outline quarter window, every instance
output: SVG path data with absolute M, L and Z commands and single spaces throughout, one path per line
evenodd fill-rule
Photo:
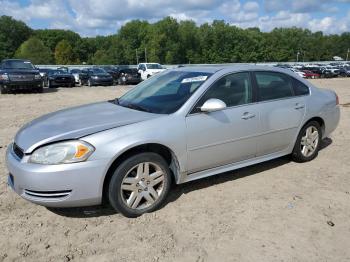
M 250 80 L 250 76 L 248 72 L 242 72 L 228 75 L 220 79 L 211 86 L 202 97 L 198 102 L 193 112 L 194 113 L 200 111 L 200 107 L 208 100 L 213 98 L 221 100 L 226 103 L 227 107 L 237 106 L 240 105 L 247 104 L 252 102 L 252 89 Z
M 294 91 L 296 96 L 301 96 L 310 94 L 309 93 L 309 89 L 306 85 L 299 81 L 295 79 L 294 80 Z
M 281 73 L 269 72 L 256 72 L 255 74 L 258 88 L 259 100 L 260 101 L 272 100 L 277 99 L 285 98 L 293 96 L 293 89 L 292 83 L 290 77 Z

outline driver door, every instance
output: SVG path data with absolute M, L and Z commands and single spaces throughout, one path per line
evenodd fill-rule
M 245 160 L 255 157 L 257 152 L 257 137 L 259 125 L 259 112 L 256 104 L 252 104 L 253 100 L 253 89 L 251 83 L 249 72 L 241 72 L 232 74 L 225 76 L 216 82 L 211 86 L 197 103 L 193 110 L 186 118 L 186 128 L 188 160 L 188 172 L 192 173 L 220 166 Z M 219 111 L 208 113 L 201 112 L 199 108 L 204 104 L 204 102 L 212 98 L 219 99 L 226 103 L 227 108 Z

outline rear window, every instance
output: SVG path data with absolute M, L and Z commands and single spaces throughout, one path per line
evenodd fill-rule
M 283 98 L 292 97 L 293 95 L 293 87 L 292 82 L 290 77 L 286 75 L 281 73 L 271 72 L 255 72 L 256 79 L 258 88 L 259 101 L 263 101 L 279 99 Z

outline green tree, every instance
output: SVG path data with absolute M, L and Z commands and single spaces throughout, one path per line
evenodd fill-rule
M 54 62 L 53 57 L 53 55 L 50 49 L 44 45 L 42 41 L 35 37 L 30 37 L 27 41 L 23 42 L 16 52 L 15 57 L 17 58 L 28 59 L 32 61 L 32 63 L 37 64 L 50 64 Z
M 66 40 L 61 40 L 57 45 L 55 49 L 55 56 L 56 64 L 64 65 L 73 64 L 74 64 L 75 60 L 74 59 L 74 55 L 72 47 L 68 41 Z
M 0 16 L 0 60 L 7 58 L 11 58 L 14 56 L 15 52 L 21 44 L 31 36 L 33 32 L 31 28 L 30 28 L 24 23 L 20 21 L 15 20 L 8 16 Z
M 104 65 L 115 64 L 113 57 L 109 51 L 109 50 L 106 51 L 102 50 L 98 50 L 94 55 L 92 58 L 92 63 L 98 65 Z

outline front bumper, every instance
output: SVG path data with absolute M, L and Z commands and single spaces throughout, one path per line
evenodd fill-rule
M 114 82 L 113 83 L 113 79 L 90 79 L 92 85 L 98 85 L 105 86 L 103 85 L 108 86 L 112 86 Z
M 42 85 L 43 81 L 40 79 L 36 80 L 28 81 L 6 81 L 0 82 L 0 85 L 11 90 L 29 90 L 34 88 L 38 88 L 42 87 Z
M 27 163 L 29 156 L 25 156 L 21 161 L 12 153 L 12 146 L 9 145 L 6 155 L 6 163 L 10 174 L 8 178 L 8 183 L 15 192 L 22 197 L 27 200 L 37 204 L 49 207 L 70 207 L 96 205 L 101 203 L 102 199 L 103 184 L 106 168 L 108 165 L 108 160 L 97 160 L 71 164 L 53 165 L 44 165 Z

